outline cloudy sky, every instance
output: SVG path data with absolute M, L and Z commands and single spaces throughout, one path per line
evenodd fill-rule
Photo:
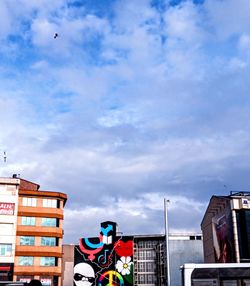
M 42 190 L 60 191 L 69 195 L 65 210 L 65 243 L 76 243 L 80 237 L 97 235 L 102 221 L 109 220 L 116 221 L 123 234 L 164 233 L 164 198 L 169 199 L 169 222 L 170 232 L 200 232 L 200 224 L 211 195 L 227 195 L 232 191 L 250 191 L 250 17 L 250 0 L 151 0 L 0 0 L 0 125 L 1 176 L 5 177 L 17 173 L 23 178 L 40 184 Z M 3 159 L 3 151 L 7 151 L 7 163 Z M 55 32 L 59 36 L 54 39 Z

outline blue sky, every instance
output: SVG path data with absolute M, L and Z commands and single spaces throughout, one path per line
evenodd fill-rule
M 164 233 L 163 199 L 170 198 L 169 213 L 170 232 L 200 231 L 200 224 L 211 195 L 227 195 L 233 190 L 250 190 L 250 154 L 249 150 L 250 130 L 249 64 L 250 60 L 250 1 L 244 0 L 165 1 L 134 0 L 84 1 L 56 0 L 52 1 L 2 0 L 0 6 L 0 119 L 1 124 L 0 145 L 1 152 L 7 151 L 7 163 L 1 162 L 1 176 L 11 176 L 14 172 L 26 179 L 40 184 L 43 190 L 59 191 L 69 194 L 65 210 L 65 243 L 76 243 L 79 237 L 95 235 L 101 221 L 110 220 L 117 221 L 120 230 L 127 234 Z M 59 36 L 53 39 L 56 32 Z

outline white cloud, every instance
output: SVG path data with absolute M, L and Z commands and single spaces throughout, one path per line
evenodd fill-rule
M 64 238 L 65 242 L 75 241 L 82 237 L 88 237 L 97 235 L 99 227 L 98 223 L 107 220 L 111 220 L 117 222 L 120 230 L 124 235 L 135 234 L 164 233 L 165 224 L 164 223 L 165 216 L 164 211 L 164 199 L 163 194 L 154 193 L 144 194 L 146 195 L 137 196 L 137 198 L 130 198 L 114 200 L 113 198 L 108 198 L 103 202 L 103 206 L 97 206 L 93 207 L 89 206 L 83 206 L 76 209 L 66 209 L 65 214 L 65 227 L 71 231 Z M 197 216 L 201 218 L 206 206 L 198 201 L 188 199 L 182 196 L 169 196 L 170 202 L 168 212 L 169 220 L 171 223 L 177 220 L 182 221 L 181 225 L 178 229 L 172 224 L 170 231 L 172 233 L 190 232 L 191 231 L 200 232 L 200 226 L 190 228 L 189 218 Z M 152 216 L 152 212 L 157 212 L 157 217 Z M 79 228 L 74 228 L 71 226 L 78 226 Z M 144 228 L 140 228 L 141 224 Z M 136 229 L 140 231 L 135 232 Z M 79 231 L 81 228 L 82 232 Z
M 249 34 L 243 33 L 239 38 L 238 44 L 238 48 L 240 56 L 246 61 L 249 62 L 250 50 L 250 38 Z
M 200 13 L 199 8 L 190 1 L 187 1 L 179 6 L 170 7 L 166 12 L 164 16 L 165 21 L 166 25 L 167 41 L 173 42 L 174 40 L 176 46 L 180 45 L 179 41 L 181 41 L 190 48 L 194 49 L 200 46 L 202 42 L 205 38 L 205 31 L 203 31 L 204 27 L 202 27 L 201 22 L 203 19 L 203 15 Z
M 239 40 L 239 48 L 244 51 L 245 50 L 249 50 L 250 44 L 250 36 L 248 34 L 245 34 L 241 35 L 241 36 Z
M 152 20 L 155 21 L 158 15 L 152 7 L 150 7 L 150 1 L 148 0 L 143 0 L 136 2 L 132 0 L 128 0 L 126 1 L 118 0 L 114 5 L 114 19 L 115 27 L 118 31 L 131 33 L 132 32 L 140 26 L 143 26 L 148 20 Z
M 36 63 L 32 64 L 31 68 L 35 70 L 47 69 L 49 66 L 48 62 L 44 60 L 40 60 L 42 61 L 34 62 Z
M 229 62 L 229 63 L 228 67 L 230 71 L 238 71 L 246 68 L 249 65 L 246 62 L 238 58 L 232 58 Z
M 50 22 L 46 19 L 38 19 L 34 21 L 32 25 L 33 43 L 36 45 L 44 47 L 48 47 L 47 48 L 52 45 L 53 42 L 55 42 L 54 36 L 55 34 L 58 30 L 58 26 Z
M 244 32 L 248 32 L 250 28 L 249 17 L 248 17 L 250 10 L 250 2 L 247 0 L 226 0 L 224 1 L 211 0 L 207 1 L 206 0 L 204 5 L 206 9 L 207 15 L 207 20 L 209 21 L 211 29 L 213 30 L 220 40 L 226 39 L 237 34 Z
M 54 1 L 48 6 L 45 1 L 27 1 L 2 1 L 2 19 L 9 18 L 0 29 L 2 40 L 1 52 L 0 111 L 1 127 L 0 144 L 7 152 L 7 162 L 1 165 L 3 175 L 20 174 L 23 178 L 39 183 L 42 189 L 60 191 L 67 193 L 65 232 L 68 242 L 82 235 L 79 230 L 83 229 L 87 237 L 90 229 L 99 229 L 99 222 L 108 219 L 117 221 L 121 229 L 127 233 L 147 233 L 164 231 L 163 197 L 169 198 L 170 228 L 175 231 L 193 229 L 198 229 L 206 203 L 212 194 L 225 194 L 224 184 L 237 189 L 249 186 L 249 129 L 250 111 L 249 102 L 249 20 L 246 16 L 249 5 L 242 0 L 238 6 L 236 1 L 207 1 L 199 5 L 186 1 L 160 12 L 147 1 L 118 1 L 110 6 L 112 17 L 105 13 L 95 13 L 95 9 L 68 7 L 66 1 Z M 238 24 L 229 17 L 237 5 L 239 20 Z M 60 35 L 57 39 L 53 38 L 55 31 Z
M 8 8 L 8 7 L 4 1 L 1 1 L 0 4 L 0 39 L 3 38 L 4 38 L 10 34 L 11 33 L 12 25 L 11 21 L 10 12 Z

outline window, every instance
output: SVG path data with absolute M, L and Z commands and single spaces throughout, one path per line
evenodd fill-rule
M 35 217 L 22 217 L 22 225 L 35 226 Z
M 141 248 L 145 248 L 145 241 L 139 241 L 138 243 L 138 247 Z
M 240 210 L 236 212 L 237 220 L 238 237 L 239 241 L 240 255 L 240 259 L 244 260 L 244 262 L 249 262 L 250 258 L 250 211 L 248 210 Z
M 35 245 L 35 237 L 33 236 L 21 236 L 20 239 L 20 245 Z
M 43 199 L 43 207 L 57 208 L 57 200 L 55 199 Z
M 40 266 L 56 266 L 56 261 L 55 257 L 41 257 L 40 260 Z
M 145 272 L 145 266 L 143 262 L 138 262 L 138 268 L 139 272 Z
M 41 245 L 44 246 L 56 246 L 56 238 L 54 237 L 41 237 Z
M 11 256 L 12 254 L 12 244 L 0 244 L 0 256 Z
M 32 266 L 34 263 L 34 257 L 30 256 L 20 256 L 19 259 L 19 265 L 24 266 Z
M 146 267 L 146 272 L 154 272 L 155 270 L 155 263 L 153 262 L 147 262 L 145 263 Z
M 54 227 L 58 226 L 58 220 L 55 218 L 42 218 L 42 226 L 50 226 Z
M 6 235 L 13 235 L 13 226 L 15 225 L 8 223 L 0 223 L 1 234 L 2 233 L 4 233 Z
M 36 207 L 37 203 L 37 202 L 36 198 L 28 197 L 23 197 L 23 203 L 22 201 L 23 206 L 29 206 Z
M 142 274 L 138 275 L 139 280 L 139 284 L 145 284 L 145 274 Z
M 155 284 L 155 279 L 154 275 L 150 274 L 148 274 L 147 277 L 147 284 Z
M 139 241 L 138 244 L 138 248 L 149 248 L 147 249 L 155 248 L 157 244 L 157 241 L 153 241 L 149 240 L 150 241 Z
M 138 254 L 140 260 L 143 260 L 144 258 L 144 252 L 143 251 L 139 251 Z
M 154 258 L 155 258 L 155 252 L 151 250 L 147 250 L 145 251 L 146 255 L 146 259 L 150 260 Z

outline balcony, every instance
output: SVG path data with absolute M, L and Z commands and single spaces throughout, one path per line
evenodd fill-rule
M 43 276 L 61 276 L 61 267 L 57 266 L 36 266 L 38 265 L 30 266 L 16 266 L 15 264 L 14 269 L 14 275 L 23 275 L 27 276 L 31 275 L 32 276 L 36 275 Z
M 18 216 L 28 216 L 43 217 L 56 218 L 63 219 L 63 209 L 57 208 L 39 207 L 35 207 L 21 206 L 21 204 L 18 208 Z
M 62 257 L 62 247 L 58 246 L 37 246 L 21 245 L 17 245 L 16 247 L 16 251 L 15 255 L 18 256 L 33 256 L 40 257 L 38 256 L 57 257 Z
M 17 235 L 20 236 L 44 236 L 62 238 L 63 236 L 63 229 L 58 227 L 54 227 L 36 226 L 28 226 L 18 225 L 17 228 Z

